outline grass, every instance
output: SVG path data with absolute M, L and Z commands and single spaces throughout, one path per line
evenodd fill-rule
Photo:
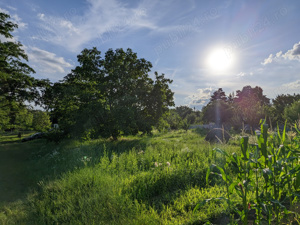
M 210 185 L 206 185 L 206 172 L 212 162 L 224 167 L 226 161 L 225 157 L 220 156 L 213 158 L 211 152 L 214 147 L 220 147 L 229 154 L 234 152 L 241 153 L 240 148 L 235 142 L 227 145 L 211 145 L 203 140 L 201 133 L 192 131 L 178 131 L 164 134 L 156 133 L 152 136 L 138 137 L 124 137 L 115 142 L 103 140 L 96 140 L 87 142 L 67 141 L 58 145 L 48 143 L 43 140 L 37 140 L 26 143 L 15 143 L 3 145 L 7 150 L 0 151 L 0 155 L 9 152 L 17 155 L 10 157 L 13 159 L 1 169 L 1 175 L 5 168 L 14 168 L 18 162 L 23 162 L 15 172 L 21 172 L 22 168 L 26 168 L 20 178 L 27 188 L 23 191 L 17 190 L 20 185 L 16 180 L 10 185 L 12 193 L 19 193 L 18 197 L 8 199 L 0 206 L 0 224 L 203 224 L 209 221 L 218 224 L 227 224 L 229 211 L 227 202 L 217 201 L 211 201 L 203 206 L 200 210 L 193 211 L 197 204 L 205 199 L 226 196 L 224 182 L 217 177 L 211 177 Z M 3 197 L 6 190 L 0 190 Z M 237 199 L 234 203 L 239 203 Z
M 10 132 L 0 133 L 0 145 L 6 144 L 17 143 L 21 142 L 22 138 L 28 137 L 29 136 L 35 133 L 36 132 L 30 131 L 26 131 L 22 132 L 22 134 L 21 139 L 19 136 L 18 138 L 18 133 L 14 132 Z

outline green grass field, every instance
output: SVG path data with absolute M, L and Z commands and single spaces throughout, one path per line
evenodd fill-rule
M 221 145 L 211 145 L 205 141 L 203 136 L 194 130 L 187 131 L 179 131 L 162 134 L 156 133 L 152 136 L 136 137 L 123 137 L 114 142 L 103 140 L 95 140 L 87 142 L 80 142 L 72 140 L 66 141 L 58 145 L 41 140 L 22 143 L 18 142 L 7 143 L 10 138 L 6 137 L 0 145 L 0 202 L 0 224 L 203 224 L 207 222 L 215 224 L 229 224 L 229 210 L 227 201 L 211 201 L 192 212 L 198 203 L 208 199 L 226 196 L 226 189 L 223 180 L 216 176 L 210 177 L 209 186 L 206 182 L 207 169 L 214 163 L 224 167 L 226 159 L 221 155 L 213 156 L 212 151 L 216 146 L 229 154 L 235 152 L 241 155 L 241 149 L 236 139 L 227 144 Z M 237 205 L 242 204 L 238 194 L 232 194 L 232 201 Z M 255 197 L 250 195 L 250 199 Z

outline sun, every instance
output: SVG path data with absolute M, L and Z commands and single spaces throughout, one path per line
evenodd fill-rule
M 217 49 L 213 49 L 209 54 L 207 59 L 207 63 L 210 69 L 217 72 L 222 72 L 226 71 L 232 67 L 234 61 L 233 58 L 232 54 L 230 55 L 226 54 L 226 53 L 225 49 L 219 48 L 215 48 Z

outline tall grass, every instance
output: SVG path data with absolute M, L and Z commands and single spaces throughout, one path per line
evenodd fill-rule
M 242 205 L 243 201 L 239 200 L 238 193 L 231 193 L 231 202 L 219 200 L 227 197 L 226 186 L 219 175 L 211 178 L 208 186 L 206 182 L 207 169 L 213 163 L 223 168 L 227 163 L 226 156 L 212 154 L 212 149 L 222 149 L 228 155 L 236 154 L 242 155 L 239 145 L 211 145 L 203 140 L 203 137 L 196 132 L 188 131 L 180 131 L 163 134 L 156 134 L 151 137 L 125 137 L 116 142 L 97 140 L 83 143 L 71 141 L 55 145 L 45 143 L 39 151 L 35 151 L 31 156 L 30 170 L 35 171 L 31 176 L 38 184 L 34 191 L 30 193 L 25 201 L 0 208 L 0 224 L 7 224 L 200 224 L 209 223 L 220 224 L 229 222 L 230 206 Z M 202 206 L 200 210 L 194 210 L 198 202 L 204 201 L 209 198 L 213 200 Z M 234 174 L 230 167 L 229 174 Z M 216 168 L 211 172 L 219 172 Z M 252 195 L 247 196 L 252 199 Z

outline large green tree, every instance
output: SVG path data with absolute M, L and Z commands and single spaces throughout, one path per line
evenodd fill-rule
M 12 128 L 17 127 L 17 121 L 20 116 L 18 114 L 22 113 L 25 109 L 25 102 L 33 102 L 38 103 L 40 100 L 40 96 L 38 88 L 44 86 L 46 82 L 31 77 L 30 74 L 35 73 L 33 69 L 25 63 L 28 59 L 28 58 L 20 42 L 14 41 L 12 33 L 18 26 L 9 20 L 10 16 L 4 13 L 0 12 L 0 88 L 0 114 L 3 118 L 0 117 L 0 124 L 7 124 L 3 128 L 7 128 L 8 124 Z M 3 123 L 3 121 L 8 121 L 8 123 Z
M 153 126 L 155 126 L 163 115 L 168 112 L 168 107 L 174 105 L 173 98 L 173 92 L 169 89 L 169 85 L 172 81 L 155 72 L 155 80 L 151 79 L 148 74 L 151 70 L 152 64 L 144 59 L 139 57 L 130 49 L 125 50 L 119 49 L 114 50 L 110 49 L 106 52 L 104 58 L 101 57 L 101 52 L 95 48 L 90 49 L 84 49 L 78 57 L 79 66 L 72 70 L 72 72 L 66 76 L 62 82 L 56 83 L 46 91 L 44 104 L 48 106 L 54 120 L 57 120 L 63 130 L 67 133 L 74 135 L 81 136 L 85 134 L 89 134 L 94 136 L 113 137 L 115 140 L 121 133 L 126 134 L 135 134 L 140 131 L 145 132 L 150 132 Z

